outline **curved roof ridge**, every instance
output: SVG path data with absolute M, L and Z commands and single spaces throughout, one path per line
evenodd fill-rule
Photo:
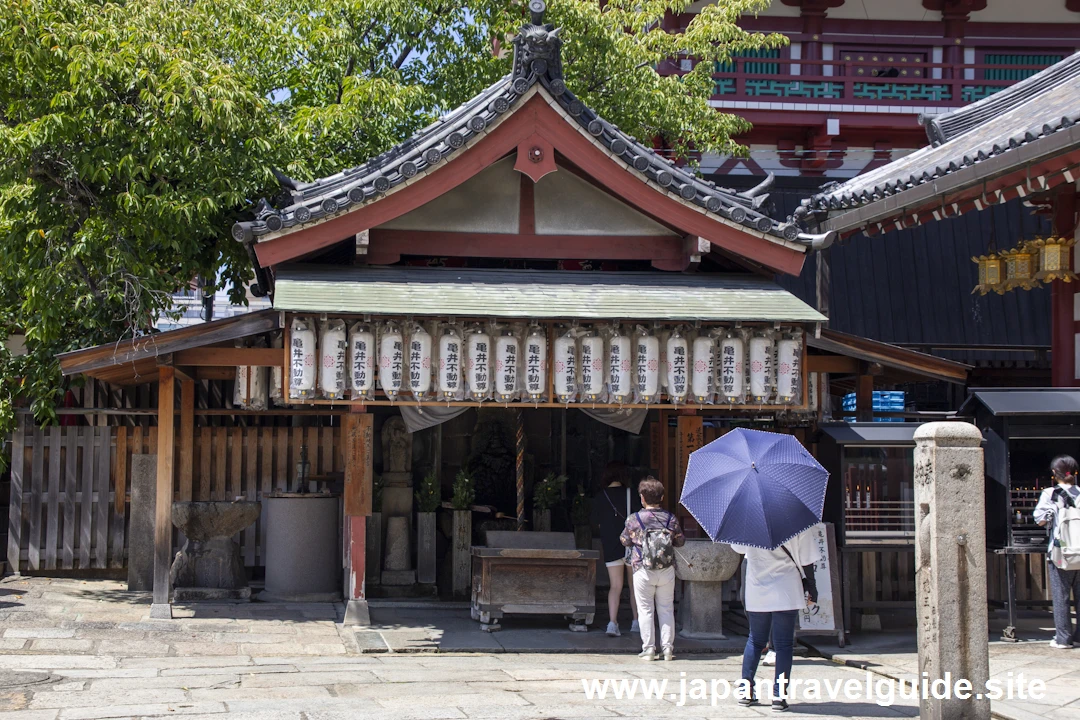
M 922 115 L 919 119 L 926 129 L 929 141 L 936 146 L 960 136 L 988 121 L 1000 116 L 1069 80 L 1080 77 L 1080 51 L 1061 61 L 1000 91 L 968 105 L 937 115 Z

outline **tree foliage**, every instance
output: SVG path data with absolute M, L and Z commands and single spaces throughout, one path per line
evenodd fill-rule
M 228 229 L 259 197 L 277 194 L 272 167 L 305 180 L 332 173 L 388 148 L 509 71 L 509 41 L 528 15 L 524 2 L 509 0 L 0 0 L 0 340 L 24 332 L 28 354 L 14 358 L 0 345 L 0 433 L 10 426 L 16 396 L 32 397 L 38 417 L 48 417 L 63 387 L 53 355 L 58 352 L 144 333 L 170 305 L 170 294 L 202 275 L 232 289 L 238 301 L 253 273 L 241 247 L 230 239 Z M 601 114 L 640 139 L 661 138 L 676 151 L 736 152 L 731 136 L 747 128 L 743 121 L 710 108 L 713 66 L 737 51 L 781 45 L 783 38 L 742 32 L 735 20 L 764 6 L 768 0 L 722 0 L 702 10 L 682 33 L 660 29 L 664 16 L 688 8 L 684 0 L 550 0 L 547 20 L 562 28 L 567 86 Z M 702 60 L 683 77 L 660 77 L 653 68 L 677 54 Z

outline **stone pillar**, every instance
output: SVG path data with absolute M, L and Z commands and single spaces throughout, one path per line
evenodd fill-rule
M 976 697 L 989 678 L 985 518 L 981 508 L 984 491 L 984 468 L 981 433 L 974 425 L 961 422 L 934 422 L 923 425 L 915 432 L 914 470 L 915 512 L 917 533 L 915 553 L 918 626 L 919 672 L 926 673 L 930 687 L 948 674 L 950 685 L 961 679 L 971 681 L 971 698 L 936 699 L 932 697 L 921 700 L 919 716 L 925 720 L 990 720 L 990 700 Z
M 149 591 L 153 590 L 154 572 L 154 517 L 156 498 L 156 454 L 133 454 L 131 462 L 131 503 L 128 536 L 128 591 Z

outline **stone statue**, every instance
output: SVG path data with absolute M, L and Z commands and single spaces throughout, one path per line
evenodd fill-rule
M 387 420 L 382 427 L 381 433 L 384 473 L 411 473 L 412 453 L 412 439 L 401 417 L 396 416 Z

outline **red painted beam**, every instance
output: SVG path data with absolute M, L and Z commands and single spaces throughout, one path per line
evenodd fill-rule
M 370 231 L 370 244 L 366 261 L 372 264 L 390 264 L 398 261 L 402 255 L 417 255 L 447 257 L 467 257 L 584 260 L 645 260 L 678 261 L 683 259 L 683 238 L 668 236 L 628 236 L 502 234 L 374 229 Z
M 611 193 L 637 208 L 649 208 L 650 213 L 687 234 L 698 235 L 727 251 L 780 272 L 796 275 L 801 271 L 805 253 L 732 226 L 675 200 L 616 163 L 587 139 L 578 128 L 556 113 L 538 94 L 528 101 L 475 145 L 416 182 L 372 203 L 271 240 L 257 243 L 255 249 L 261 266 L 273 266 L 311 253 L 364 230 L 375 228 L 432 200 L 464 182 L 516 148 L 520 142 L 536 133 L 543 137 Z

